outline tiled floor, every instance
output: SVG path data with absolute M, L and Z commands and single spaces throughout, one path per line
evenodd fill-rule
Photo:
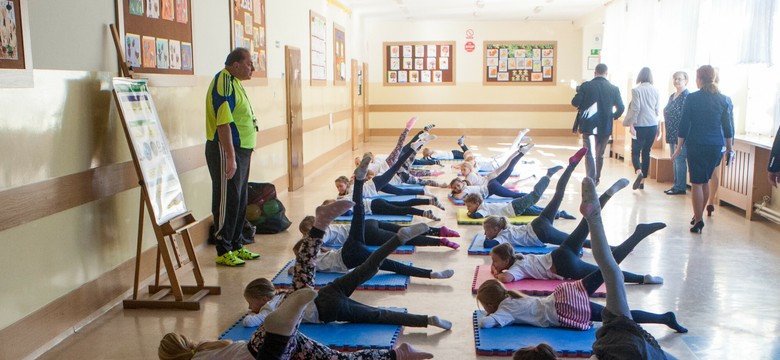
M 677 334 L 661 325 L 646 326 L 668 352 L 679 359 L 780 359 L 780 317 L 777 282 L 780 277 L 780 226 L 763 221 L 747 222 L 742 211 L 729 206 L 717 207 L 701 235 L 689 234 L 690 196 L 665 196 L 662 191 L 671 186 L 649 181 L 643 191 L 622 190 L 604 209 L 604 218 L 610 243 L 617 244 L 640 222 L 667 222 L 668 227 L 645 240 L 621 265 L 625 270 L 661 275 L 666 280 L 662 286 L 627 286 L 630 307 L 658 312 L 674 310 L 680 322 L 691 331 L 687 334 Z M 221 285 L 223 295 L 206 297 L 201 311 L 125 310 L 118 306 L 48 352 L 40 359 L 154 359 L 161 335 L 172 331 L 181 332 L 195 339 L 214 339 L 245 312 L 246 306 L 242 296 L 243 285 L 257 277 L 272 277 L 292 257 L 291 246 L 300 237 L 296 229 L 300 219 L 323 200 L 335 197 L 334 178 L 352 173 L 352 160 L 360 151 L 349 156 L 345 155 L 307 180 L 302 190 L 280 195 L 294 224 L 287 233 L 259 236 L 250 249 L 262 253 L 263 258 L 239 269 L 218 267 L 213 263 L 214 250 L 208 247 L 199 253 L 207 283 Z M 406 328 L 399 340 L 434 353 L 437 359 L 476 359 L 471 317 L 477 303 L 470 290 L 475 267 L 488 261 L 487 256 L 467 256 L 466 247 L 481 227 L 456 224 L 453 205 L 446 201 L 446 212 L 437 211 L 444 219 L 436 224 L 456 228 L 463 237 L 454 239 L 464 246 L 456 251 L 445 248 L 419 248 L 414 255 L 392 255 L 397 259 L 411 261 L 418 266 L 436 269 L 453 268 L 456 276 L 447 280 L 412 279 L 407 291 L 358 291 L 352 297 L 372 305 L 406 307 L 412 312 L 442 316 L 455 324 L 450 332 L 433 328 Z M 533 138 L 538 145 L 526 158 L 538 160 L 540 170 L 555 164 L 563 164 L 578 147 L 576 138 Z M 579 182 L 584 175 L 584 166 L 580 165 L 568 187 L 562 209 L 578 216 Z M 478 153 L 489 155 L 507 147 L 510 138 L 466 138 Z M 633 178 L 631 169 L 625 162 L 611 159 L 606 161 L 601 187 L 621 177 Z M 380 154 L 389 152 L 396 139 L 381 138 L 365 145 L 364 149 Z M 437 149 L 455 148 L 455 138 L 441 138 L 430 145 Z M 555 223 L 564 231 L 572 230 L 578 221 L 560 220 Z M 454 176 L 448 166 L 440 180 L 448 181 Z M 557 176 L 540 204 L 546 204 L 554 187 Z M 444 200 L 447 191 L 435 188 L 434 193 Z M 593 261 L 588 251 L 583 258 Z

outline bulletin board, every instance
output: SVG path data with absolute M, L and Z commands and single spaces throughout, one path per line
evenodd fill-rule
M 327 50 L 326 39 L 327 33 L 326 18 L 310 10 L 309 18 L 310 30 L 310 63 L 311 85 L 318 85 L 322 86 L 326 85 L 327 77 L 327 59 L 326 48 Z
M 184 75 L 193 75 L 193 55 L 191 9 L 191 0 L 118 0 L 121 4 L 121 10 L 118 15 L 125 41 L 125 57 L 132 67 L 135 73 Z
M 484 46 L 484 64 L 483 85 L 555 85 L 557 73 L 557 41 L 485 41 Z
M 255 70 L 252 75 L 252 78 L 267 79 L 267 55 L 265 9 L 265 0 L 229 0 L 231 7 L 231 50 L 239 47 L 246 48 L 250 52 Z
M 346 52 L 345 45 L 346 47 L 345 29 L 342 27 L 334 23 L 333 25 L 334 41 L 333 53 L 334 65 L 334 85 L 346 85 L 346 80 L 347 69 L 346 62 Z
M 24 49 L 22 20 L 20 4 L 21 0 L 0 0 L 0 69 L 25 69 Z
M 441 85 L 455 85 L 455 41 L 450 42 L 383 42 L 384 78 L 384 86 L 418 86 Z

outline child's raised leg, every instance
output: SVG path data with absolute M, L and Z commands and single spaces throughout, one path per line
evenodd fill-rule
M 588 241 L 587 240 L 587 236 L 589 232 L 588 223 L 586 219 L 582 219 L 578 225 L 560 245 L 562 247 L 568 248 L 571 252 L 578 254 Z M 599 203 L 602 209 L 613 195 L 622 189 L 626 187 L 629 183 L 628 179 L 622 178 L 617 181 L 599 197 Z
M 293 291 L 307 287 L 314 287 L 315 272 L 316 264 L 316 256 L 320 250 L 322 243 L 322 238 L 329 224 L 336 218 L 352 207 L 354 203 L 348 200 L 337 200 L 336 202 L 326 205 L 319 206 L 315 211 L 315 220 L 312 228 L 303 240 L 302 245 L 296 257 L 293 274 Z
M 591 235 L 591 242 L 593 255 L 600 269 L 598 273 L 602 275 L 607 288 L 606 308 L 616 315 L 621 315 L 631 318 L 631 313 L 627 301 L 623 275 L 616 260 L 613 256 L 605 234 L 603 223 L 601 217 L 601 207 L 598 200 L 595 188 L 595 184 L 591 178 L 586 177 L 582 183 L 582 202 L 580 210 L 589 227 Z M 585 278 L 583 282 L 585 285 Z

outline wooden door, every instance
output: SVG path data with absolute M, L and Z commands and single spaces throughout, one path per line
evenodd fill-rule
M 285 67 L 286 89 L 286 102 L 288 133 L 288 170 L 289 186 L 288 191 L 293 191 L 298 189 L 304 185 L 303 152 L 303 131 L 301 81 L 301 54 L 299 48 L 289 46 L 285 46 Z
M 363 100 L 363 135 L 364 133 L 363 141 L 368 143 L 369 139 L 369 106 L 368 85 L 369 81 L 368 74 L 368 64 L 363 62 L 362 71 L 361 84 Z
M 360 146 L 363 141 L 363 135 L 365 131 L 363 126 L 364 122 L 363 115 L 364 110 L 363 101 L 364 97 L 363 90 L 362 78 L 364 74 L 357 60 L 353 59 L 351 61 L 351 97 L 352 119 L 352 150 L 356 150 Z

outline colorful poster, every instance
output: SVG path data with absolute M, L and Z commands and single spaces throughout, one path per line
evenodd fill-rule
M 150 68 L 156 68 L 156 40 L 154 37 L 142 36 L 142 49 L 143 63 L 143 67 Z
M 129 0 L 129 13 L 132 15 L 142 16 L 144 13 L 144 1 L 142 0 Z M 2 2 L 0 2 L 0 5 L 2 5 Z
M 130 146 L 135 154 L 152 211 L 152 217 L 159 226 L 179 215 L 184 214 L 187 210 L 184 200 L 183 192 L 168 144 L 151 96 L 148 90 L 146 80 L 136 80 L 121 78 L 113 78 L 113 86 L 119 107 L 131 140 Z
M 146 0 L 147 4 L 146 12 L 147 16 L 147 17 L 152 18 L 159 19 L 160 17 L 160 0 Z
M 140 35 L 128 33 L 126 35 L 126 44 L 125 53 L 126 61 L 129 62 L 131 67 L 136 68 L 141 67 L 141 39 Z
M 174 40 L 169 40 L 169 65 L 171 69 L 181 69 L 181 45 L 180 41 Z
M 184 24 L 188 23 L 189 19 L 188 9 L 187 4 L 187 0 L 176 0 L 176 21 Z
M 169 69 L 169 48 L 168 39 L 158 38 L 156 39 L 157 67 L 159 69 Z
M 412 57 L 412 45 L 404 45 L 403 48 L 403 57 Z
M 175 11 L 174 0 L 162 0 L 162 19 L 167 20 L 173 21 L 175 18 Z
M 423 45 L 416 45 L 414 47 L 415 53 L 414 57 L 419 58 L 425 57 L 425 46 Z

